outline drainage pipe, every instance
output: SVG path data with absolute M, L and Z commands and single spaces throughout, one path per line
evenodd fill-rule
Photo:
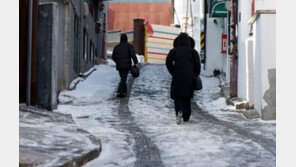
M 32 0 L 28 0 L 28 42 L 27 63 L 27 77 L 26 94 L 26 103 L 29 107 L 30 104 L 31 94 L 31 68 L 32 50 L 32 26 L 33 6 Z

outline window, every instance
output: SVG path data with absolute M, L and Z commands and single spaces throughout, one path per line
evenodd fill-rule
M 83 57 L 86 62 L 88 59 L 88 35 L 85 29 L 84 31 L 84 43 L 83 47 L 84 45 L 83 50 Z
M 92 64 L 93 61 L 94 55 L 94 48 L 92 40 L 90 43 L 90 55 L 89 60 Z

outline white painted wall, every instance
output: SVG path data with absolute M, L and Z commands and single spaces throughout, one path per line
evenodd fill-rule
M 251 106 L 254 105 L 254 42 L 253 37 L 251 37 L 246 40 L 246 45 L 247 69 L 247 100 Z
M 250 24 L 249 26 L 248 23 L 249 18 L 250 20 L 252 8 L 252 3 L 249 1 L 243 0 L 239 0 L 239 7 L 238 5 L 239 11 L 238 34 L 238 97 L 239 97 L 243 100 L 247 100 L 247 66 L 248 62 L 247 61 L 246 46 L 245 42 L 248 37 L 249 39 L 249 35 L 251 28 Z
M 223 57 L 221 53 L 221 38 L 223 31 L 222 24 L 224 24 L 223 21 L 223 19 L 219 18 L 209 18 L 209 15 L 207 13 L 207 21 L 206 40 L 206 65 L 205 74 L 206 76 L 210 76 L 213 75 L 213 71 L 218 68 L 221 72 L 223 69 Z M 217 24 L 214 23 L 214 20 L 217 20 Z
M 260 115 L 261 115 L 261 109 L 262 103 L 261 105 L 262 99 L 262 82 L 261 78 L 262 74 L 261 69 L 261 61 L 262 63 L 261 54 L 261 20 L 260 18 L 253 24 L 254 28 L 254 32 L 253 30 L 254 38 L 254 75 L 254 102 L 255 108 Z
M 261 114 L 263 108 L 267 105 L 263 98 L 265 91 L 270 88 L 268 77 L 268 69 L 275 69 L 276 67 L 276 27 L 276 14 L 261 14 L 257 20 L 254 24 L 255 50 L 254 69 L 255 75 L 254 79 L 255 85 L 254 84 L 255 92 L 255 109 Z
M 229 83 L 230 81 L 230 56 L 228 53 L 226 56 L 226 66 L 225 69 L 226 67 L 225 71 L 226 75 L 226 79 Z
M 275 69 L 276 67 L 276 15 L 272 14 L 274 15 L 262 15 L 260 16 L 262 20 L 261 34 L 262 42 L 261 46 L 262 46 L 261 50 L 262 62 L 262 96 L 263 96 L 266 90 L 270 87 L 269 83 L 268 74 L 268 69 Z M 262 108 L 263 108 L 267 105 L 265 101 L 263 100 Z
M 276 0 L 255 0 L 255 10 L 275 10 L 276 8 Z

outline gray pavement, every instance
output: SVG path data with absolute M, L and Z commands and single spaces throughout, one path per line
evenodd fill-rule
M 32 107 L 27 107 L 21 104 L 20 106 L 19 119 L 19 166 L 65 166 L 69 167 L 73 166 L 81 166 L 99 156 L 101 149 L 101 141 L 76 125 L 71 116 L 48 111 Z
M 195 97 L 192 101 L 192 115 L 189 123 L 183 123 L 179 126 L 175 124 L 174 107 L 173 101 L 169 97 L 171 77 L 167 72 L 165 66 L 159 65 L 147 65 L 141 72 L 141 77 L 134 82 L 132 91 L 129 102 L 129 109 L 135 122 L 147 137 L 156 145 L 155 149 L 160 152 L 162 162 L 163 166 L 186 166 L 190 167 L 201 166 L 275 166 L 276 150 L 275 123 L 266 122 L 259 120 L 250 120 L 238 111 L 230 109 L 219 109 L 219 107 L 221 99 L 219 85 L 212 85 L 212 81 L 219 80 L 214 78 L 202 77 L 204 84 L 204 90 L 196 93 Z M 203 107 L 198 105 L 203 103 Z
M 135 154 L 136 152 L 136 161 L 134 166 L 137 167 L 159 167 L 163 166 L 159 150 L 157 146 L 152 142 L 150 138 L 146 136 L 144 132 L 140 129 L 132 116 L 128 106 L 129 104 L 130 92 L 134 82 L 135 78 L 131 77 L 130 77 L 127 84 L 128 88 L 128 92 L 126 97 L 121 99 L 120 100 L 118 108 L 118 114 L 121 121 L 125 122 L 124 127 L 129 130 L 129 131 L 133 136 L 135 141 L 134 150 Z
M 73 121 L 68 115 L 45 115 L 46 120 L 39 121 L 44 129 L 38 131 L 34 129 L 37 134 L 50 130 L 52 134 L 58 133 L 63 135 L 64 141 L 82 132 L 85 134 L 89 132 L 97 138 L 102 139 L 102 151 L 100 156 L 86 165 L 88 167 L 106 166 L 110 167 L 121 166 L 152 167 L 165 166 L 171 167 L 222 166 L 275 166 L 276 154 L 276 143 L 275 122 L 267 122 L 260 119 L 248 119 L 240 112 L 226 105 L 225 99 L 220 96 L 219 79 L 211 77 L 203 77 L 204 89 L 196 93 L 192 103 L 192 115 L 190 121 L 176 126 L 173 101 L 169 98 L 171 77 L 168 73 L 164 65 L 147 65 L 142 68 L 140 77 L 135 79 L 129 75 L 127 97 L 122 99 L 114 98 L 117 85 L 119 81 L 118 74 L 115 70 L 107 66 L 101 66 L 102 70 L 97 70 L 89 80 L 85 80 L 78 92 L 71 92 L 65 93 L 71 102 L 65 101 L 59 105 L 57 112 L 71 114 L 75 122 L 80 128 L 71 128 Z M 21 112 L 20 118 L 26 118 L 29 123 L 20 119 L 20 127 L 31 128 L 22 130 L 26 135 L 22 135 L 25 142 L 20 145 L 20 149 L 26 149 L 31 151 L 30 155 L 36 155 L 41 152 L 46 154 L 44 159 L 49 159 L 54 165 L 58 160 L 63 160 L 62 156 L 65 152 L 69 154 L 63 157 L 70 157 L 78 152 L 71 148 L 67 151 L 57 148 L 55 140 L 43 137 L 36 149 L 34 141 L 30 139 L 30 132 L 34 127 L 31 122 L 38 122 L 35 115 L 32 119 Z M 53 131 L 52 125 L 45 123 L 52 121 L 61 125 L 59 130 Z M 109 76 L 98 83 L 97 78 L 105 74 L 103 69 L 107 69 Z M 83 148 L 93 148 L 94 144 L 87 138 L 79 137 L 85 141 L 90 141 Z M 39 149 L 45 142 L 48 149 L 43 152 Z M 99 86 L 103 84 L 109 87 L 103 88 Z M 103 89 L 109 90 L 102 95 Z M 41 162 L 46 163 L 50 166 L 49 162 Z M 55 151 L 50 152 L 50 148 Z M 39 139 L 35 136 L 34 140 Z

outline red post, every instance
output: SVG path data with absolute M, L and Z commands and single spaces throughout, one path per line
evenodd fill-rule
M 236 30 L 237 22 L 237 14 L 236 16 L 237 8 L 237 0 L 232 0 L 233 5 L 232 9 L 232 13 L 233 25 L 231 26 L 233 33 L 233 35 L 231 41 L 233 48 L 232 46 L 232 50 L 230 54 L 230 97 L 237 97 L 238 87 L 238 61 L 237 44 Z

